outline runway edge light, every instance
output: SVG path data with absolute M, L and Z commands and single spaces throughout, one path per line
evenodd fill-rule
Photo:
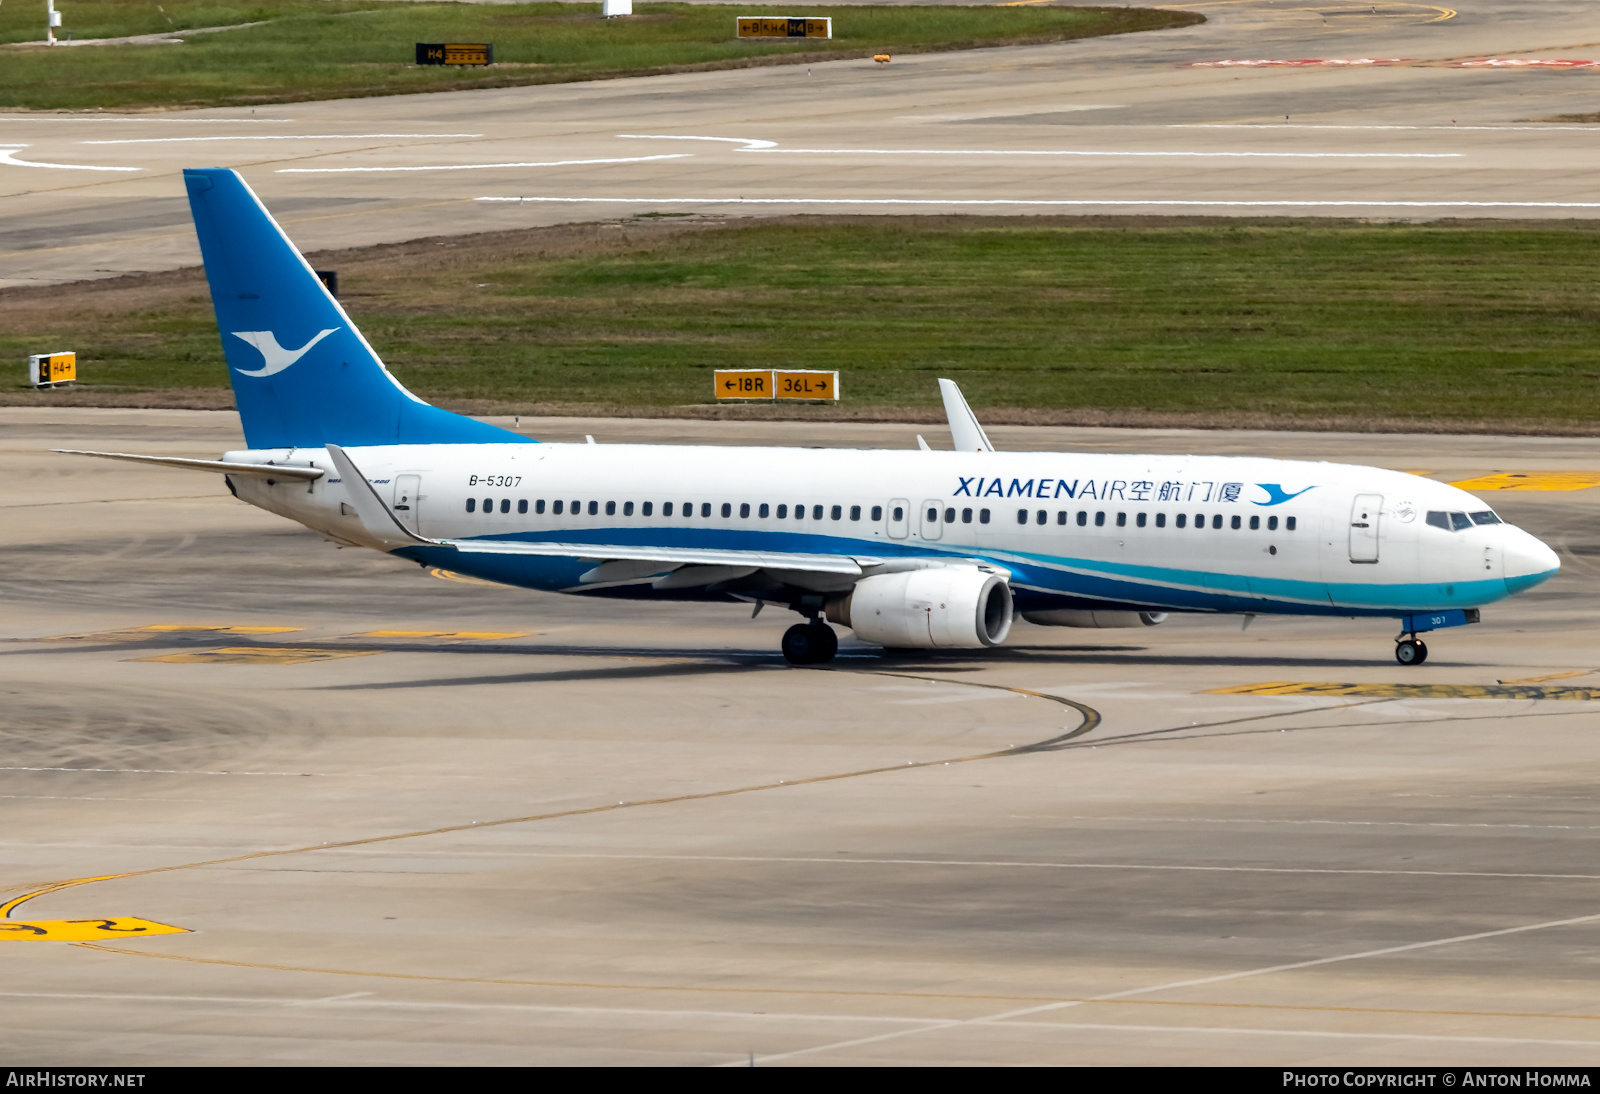
M 76 355 L 73 350 L 53 353 L 29 355 L 29 385 L 37 389 L 45 389 L 76 382 Z

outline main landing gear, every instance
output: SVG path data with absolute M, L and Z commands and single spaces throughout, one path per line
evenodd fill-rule
M 1423 641 L 1413 638 L 1404 638 L 1397 642 L 1395 653 L 1397 661 L 1403 665 L 1419 665 L 1426 661 L 1428 654 L 1428 648 Z
M 793 625 L 785 633 L 782 640 L 782 652 L 787 662 L 797 665 L 820 664 L 831 660 L 837 654 L 838 638 L 832 627 L 814 618 L 807 622 Z

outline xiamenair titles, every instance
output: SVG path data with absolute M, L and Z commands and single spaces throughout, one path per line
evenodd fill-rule
M 1239 503 L 1246 484 L 1240 482 L 1127 480 L 1117 479 L 1088 480 L 1044 477 L 1025 479 L 1011 477 L 1008 485 L 1004 477 L 988 478 L 980 476 L 959 477 L 950 497 L 1037 499 L 1139 503 L 1162 502 Z M 1290 493 L 1277 483 L 1261 483 L 1253 485 L 1264 492 L 1266 500 L 1251 500 L 1258 506 L 1280 505 L 1314 488 L 1309 486 Z
M 794 664 L 827 661 L 838 649 L 837 624 L 869 646 L 984 648 L 1006 642 L 1016 614 L 1042 625 L 1100 627 L 1158 624 L 1169 612 L 1387 616 L 1400 624 L 1394 655 L 1406 665 L 1426 659 L 1421 633 L 1478 621 L 1480 607 L 1549 579 L 1559 567 L 1551 549 L 1462 490 L 1395 471 L 1261 458 L 997 453 L 954 383 L 939 381 L 955 452 L 895 451 L 547 444 L 430 405 L 403 389 L 242 178 L 230 169 L 185 170 L 184 178 L 247 446 L 214 460 L 104 453 L 89 454 L 220 473 L 239 499 L 312 527 L 331 539 L 512 586 L 645 600 L 707 600 L 790 609 L 802 618 L 782 635 L 782 654 Z

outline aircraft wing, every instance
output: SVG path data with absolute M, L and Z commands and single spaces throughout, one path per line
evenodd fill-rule
M 871 557 L 694 548 L 646 547 L 585 543 L 564 543 L 466 539 L 436 541 L 464 553 L 573 557 L 586 560 L 659 562 L 665 564 L 728 566 L 843 574 L 860 577 L 864 568 L 880 564 L 883 560 Z
M 92 451 L 57 449 L 52 452 L 64 454 L 73 454 L 161 466 L 294 481 L 312 481 L 323 477 L 324 473 L 321 469 L 305 466 L 245 463 Z

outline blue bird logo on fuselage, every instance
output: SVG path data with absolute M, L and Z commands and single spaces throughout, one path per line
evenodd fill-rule
M 1315 487 L 1308 487 L 1293 493 L 1286 492 L 1280 484 L 1257 483 L 1256 485 L 1268 495 L 1268 501 L 1256 501 L 1252 503 L 1261 506 L 1273 506 L 1281 504 L 1301 495 Z

